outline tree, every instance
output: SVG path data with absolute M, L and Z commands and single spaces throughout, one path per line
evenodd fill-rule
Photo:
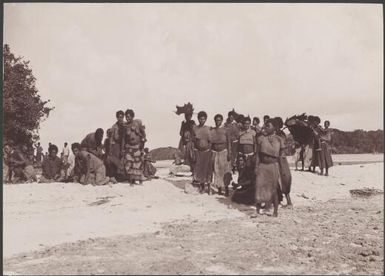
M 4 120 L 3 133 L 4 143 L 21 144 L 25 144 L 30 146 L 39 139 L 38 131 L 41 122 L 48 118 L 50 112 L 55 107 L 48 107 L 49 100 L 46 101 L 42 100 L 35 85 L 36 79 L 33 75 L 29 65 L 29 61 L 24 61 L 21 57 L 17 57 L 10 51 L 10 47 L 6 43 L 3 50 L 3 110 Z

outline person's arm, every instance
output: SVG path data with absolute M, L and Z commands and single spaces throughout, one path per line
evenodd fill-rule
M 226 130 L 225 135 L 226 133 L 226 139 L 227 155 L 227 161 L 230 161 L 231 159 L 231 143 L 228 132 Z
M 87 156 L 82 156 L 83 161 L 85 166 L 85 173 L 84 184 L 88 184 L 89 179 L 90 175 L 90 161 L 91 157 L 90 154 L 87 154 Z
M 60 161 L 57 162 L 58 170 L 55 176 L 54 177 L 55 180 L 58 180 L 61 176 L 62 162 Z
M 26 164 L 26 160 L 23 155 L 23 154 L 19 153 L 21 152 L 16 152 L 16 158 L 12 156 L 10 158 L 10 163 L 17 166 L 24 165 Z
M 255 168 L 257 168 L 259 164 L 259 158 L 260 146 L 259 139 L 256 139 L 255 148 L 256 148 L 255 155 Z
M 180 134 L 181 137 L 183 137 L 184 133 L 184 122 L 182 121 L 179 134 Z
M 256 146 L 256 135 L 254 135 L 252 136 L 253 140 L 253 152 L 255 155 L 257 151 Z

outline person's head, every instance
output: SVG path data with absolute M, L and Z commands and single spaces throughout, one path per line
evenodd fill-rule
M 191 113 L 193 112 L 187 112 L 184 114 L 186 121 L 192 120 L 191 119 L 193 114 Z
M 145 149 L 144 147 L 144 152 L 147 153 L 149 153 L 149 149 L 146 147 Z
M 220 127 L 223 121 L 223 116 L 220 114 L 216 114 L 214 117 L 215 125 L 216 127 Z
M 277 129 L 279 129 L 283 128 L 284 123 L 283 122 L 282 118 L 280 117 L 275 117 L 274 119 L 276 120 L 277 124 Z
M 12 148 L 9 144 L 5 144 L 3 147 L 3 152 L 5 152 L 7 154 L 11 153 L 12 149 Z
M 107 129 L 106 134 L 108 139 L 109 137 L 110 139 L 112 132 L 111 134 L 111 129 Z
M 248 115 L 247 117 L 244 117 L 242 123 L 244 129 L 247 130 L 250 128 L 251 124 L 251 119 Z
M 123 123 L 125 114 L 124 113 L 122 110 L 120 110 L 116 112 L 116 118 L 119 123 Z
M 276 118 L 272 118 L 268 120 L 267 120 L 264 127 L 265 131 L 266 134 L 269 135 L 273 134 L 278 128 L 279 127 L 279 123 L 277 119 Z
M 37 145 L 40 146 L 40 142 L 38 142 Z
M 135 114 L 133 110 L 131 109 L 127 109 L 125 113 L 126 121 L 129 123 L 131 123 L 133 120 L 135 116 Z
M 58 151 L 58 147 L 55 145 L 51 144 L 48 149 L 49 156 L 52 157 L 52 158 L 57 156 Z
M 199 125 L 202 126 L 204 125 L 207 119 L 207 113 L 205 111 L 201 111 L 198 113 L 198 117 Z
M 100 146 L 102 142 L 104 133 L 103 129 L 99 128 L 95 131 L 95 141 L 97 146 Z
M 253 126 L 258 126 L 260 122 L 260 119 L 258 117 L 254 117 L 253 120 Z
M 238 158 L 237 163 L 239 164 L 237 164 L 239 169 L 243 169 L 246 165 L 246 161 L 244 156 L 242 155 L 241 154 Z
M 268 115 L 264 115 L 263 119 L 264 123 L 265 125 L 266 123 L 270 118 L 270 116 Z
M 71 145 L 71 149 L 72 149 L 74 155 L 77 156 L 80 154 L 81 150 L 81 145 L 78 143 L 74 143 Z
M 324 128 L 327 129 L 330 127 L 330 121 L 326 120 L 324 123 Z
M 64 146 L 67 147 L 68 143 L 66 142 L 65 141 Z
M 228 111 L 228 118 L 230 122 L 233 122 L 235 118 L 235 116 L 234 111 L 230 111 L 229 113 Z

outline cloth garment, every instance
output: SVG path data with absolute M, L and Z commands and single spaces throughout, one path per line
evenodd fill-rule
M 215 151 L 212 150 L 213 176 L 213 186 L 216 188 L 224 188 L 229 185 L 232 179 L 230 162 L 227 159 L 228 153 L 227 148 L 219 152 Z

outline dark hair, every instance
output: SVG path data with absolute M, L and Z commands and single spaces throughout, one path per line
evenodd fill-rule
M 284 124 L 283 121 L 281 117 L 276 117 L 274 118 L 277 122 L 277 125 L 280 130 L 282 128 Z
M 71 146 L 72 151 L 74 151 L 74 149 L 76 149 L 80 150 L 81 149 L 81 145 L 80 144 L 76 142 L 77 143 L 73 143 Z
M 219 119 L 223 120 L 223 116 L 221 114 L 217 114 L 214 116 L 214 120 L 217 120 L 217 118 L 221 118 Z
M 204 111 L 200 111 L 198 114 L 198 119 L 202 117 L 205 117 L 207 120 L 207 113 Z
M 260 123 L 260 119 L 258 117 L 254 117 L 253 120 L 253 121 L 257 121 L 258 125 Z
M 145 149 L 144 147 L 144 152 L 148 153 L 149 151 L 150 150 L 146 147 Z
M 251 119 L 248 115 L 247 117 L 244 117 L 242 121 L 242 123 L 244 123 L 248 121 L 251 123 Z
M 270 116 L 268 115 L 264 115 L 263 120 L 269 120 L 270 118 Z
M 135 117 L 135 114 L 133 110 L 131 109 L 127 109 L 125 113 L 126 116 L 129 115 L 133 118 Z
M 103 137 L 104 132 L 103 129 L 99 128 L 98 128 L 95 133 L 95 141 L 97 146 L 101 145 Z
M 235 112 L 233 111 L 229 111 L 228 113 L 228 117 L 233 116 L 235 116 Z
M 121 110 L 120 110 L 116 112 L 116 118 L 118 118 L 120 116 L 124 116 L 125 115 L 123 111 Z
M 57 153 L 58 151 L 58 147 L 56 145 L 52 144 L 51 144 L 48 149 L 49 154 L 50 153 L 55 150 Z
M 330 121 L 329 120 L 325 120 L 324 124 L 325 123 L 327 122 L 330 126 Z
M 63 144 L 66 146 L 69 144 L 66 142 Z
M 277 118 L 271 118 L 267 120 L 266 123 L 267 125 L 267 123 L 271 123 L 275 129 L 279 129 L 279 120 L 278 122 Z
M 240 114 L 235 118 L 235 119 L 237 123 L 243 123 L 243 121 L 245 117 L 244 115 Z

